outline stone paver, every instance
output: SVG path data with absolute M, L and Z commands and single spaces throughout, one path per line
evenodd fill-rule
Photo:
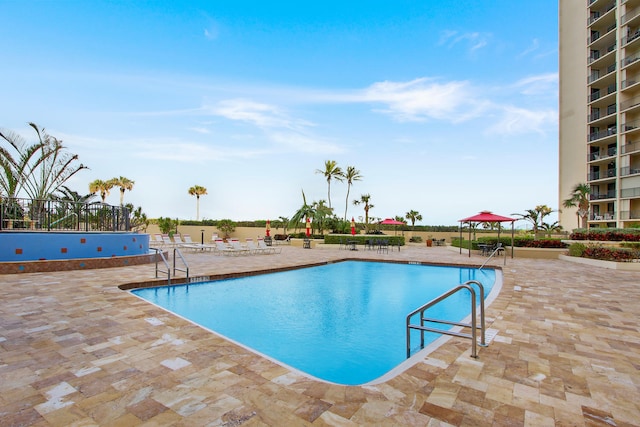
M 402 374 L 378 384 L 359 386 L 341 386 L 310 379 L 254 354 L 180 318 L 120 290 L 117 285 L 154 280 L 154 266 L 148 265 L 96 270 L 0 275 L 0 426 L 165 426 L 401 425 L 456 426 L 625 426 L 640 425 L 640 273 L 609 270 L 559 261 L 521 259 L 507 260 L 501 294 L 487 309 L 487 326 L 496 333 L 488 348 L 480 348 L 478 360 L 470 358 L 470 341 L 453 337 Z M 193 275 L 229 274 L 300 265 L 354 257 L 479 265 L 484 259 L 462 255 L 448 248 L 415 246 L 387 254 L 283 246 L 282 254 L 235 257 L 206 254 L 186 254 Z

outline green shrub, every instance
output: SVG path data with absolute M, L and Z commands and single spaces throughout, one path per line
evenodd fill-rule
M 582 257 L 586 249 L 586 245 L 585 245 L 581 243 L 574 243 L 569 246 L 569 255 L 571 256 L 578 257 Z
M 421 236 L 412 236 L 409 241 L 413 243 L 421 243 L 423 240 Z

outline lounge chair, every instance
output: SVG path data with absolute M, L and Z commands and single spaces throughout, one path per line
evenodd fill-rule
M 243 249 L 239 250 L 237 250 L 233 248 L 226 245 L 223 241 L 223 240 L 220 239 L 215 241 L 216 247 L 216 253 L 224 255 L 235 255 L 244 254 L 248 253 L 248 250 Z
M 175 247 L 175 243 L 172 241 L 170 236 L 166 234 L 164 234 L 163 233 L 162 238 L 164 245 L 170 248 L 171 248 Z
M 243 247 L 240 243 L 238 239 L 231 239 L 230 238 L 229 243 L 234 250 L 239 254 L 246 255 L 251 254 L 251 252 L 247 247 Z
M 273 254 L 277 253 L 281 253 L 282 252 L 282 248 L 278 248 L 272 247 L 266 245 L 263 239 L 259 239 L 257 240 L 258 248 L 265 250 L 271 250 L 274 252 L 268 252 Z
M 160 248 L 164 247 L 164 242 L 161 234 L 155 234 L 153 235 L 152 235 L 149 243 L 151 247 L 156 247 Z
M 265 248 L 261 248 L 257 246 L 251 238 L 247 238 L 246 241 L 246 245 L 249 250 L 254 254 L 268 254 L 275 253 L 275 248 L 265 246 Z
M 206 250 L 213 250 L 215 249 L 215 245 L 204 244 L 195 242 L 193 242 L 190 236 L 191 235 L 186 235 L 182 236 L 184 241 L 186 245 L 191 248 L 195 248 L 203 251 Z

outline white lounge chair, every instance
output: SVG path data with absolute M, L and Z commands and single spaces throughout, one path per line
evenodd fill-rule
M 163 234 L 162 237 L 163 242 L 165 246 L 172 248 L 175 247 L 175 244 L 167 234 Z
M 175 246 L 182 249 L 193 250 L 194 252 L 203 250 L 203 247 L 199 244 L 192 242 L 190 236 L 188 236 L 189 238 L 187 242 L 186 236 L 182 236 L 185 237 L 184 241 L 180 234 L 175 234 L 173 237 Z
M 241 253 L 240 252 L 232 248 L 227 246 L 223 241 L 224 240 L 220 239 L 215 241 L 216 248 L 215 252 L 218 254 L 227 255 L 238 255 Z
M 283 248 L 278 248 L 267 246 L 263 239 L 259 239 L 257 240 L 258 248 L 265 250 L 270 250 L 273 252 L 268 252 L 273 254 L 277 253 L 281 253 L 282 249 Z
M 191 235 L 182 235 L 183 239 L 186 244 L 203 251 L 206 250 L 213 250 L 215 249 L 215 245 L 204 244 L 195 242 L 193 242 L 190 236 Z
M 230 238 L 229 243 L 234 250 L 239 254 L 246 255 L 251 254 L 251 252 L 247 247 L 243 247 L 240 243 L 238 239 L 231 239 Z
M 155 247 L 160 248 L 164 247 L 164 242 L 161 234 L 155 234 L 151 236 L 150 241 L 149 243 L 151 247 Z
M 254 243 L 253 239 L 247 237 L 246 241 L 246 245 L 249 250 L 254 254 L 265 254 L 274 253 L 276 249 L 268 247 L 264 248 L 260 248 Z

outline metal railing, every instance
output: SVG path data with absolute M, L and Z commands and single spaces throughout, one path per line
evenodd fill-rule
M 478 270 L 481 270 L 497 252 L 498 256 L 502 250 L 504 253 L 505 249 L 502 244 L 503 243 L 498 242 L 496 246 L 485 261 L 481 266 Z M 505 255 L 504 265 L 506 265 L 506 257 Z
M 408 359 L 411 354 L 411 330 L 420 330 L 421 342 L 420 347 L 424 349 L 424 332 L 431 332 L 471 339 L 472 343 L 471 357 L 477 358 L 477 330 L 480 329 L 481 333 L 481 346 L 486 346 L 485 335 L 484 286 L 478 281 L 472 280 L 459 285 L 408 314 L 406 317 L 406 350 Z M 469 290 L 471 298 L 471 323 L 465 323 L 424 317 L 427 309 L 464 289 Z M 462 327 L 472 329 L 470 334 L 451 330 L 447 330 L 425 326 L 426 323 L 435 323 Z M 470 285 L 475 285 L 479 288 L 480 308 L 480 327 L 477 326 L 476 303 L 476 290 Z M 411 318 L 419 313 L 420 321 L 419 325 L 411 323 Z
M 38 199 L 4 198 L 0 201 L 0 230 L 15 230 L 62 231 L 131 231 L 130 212 L 126 207 L 116 206 L 100 203 L 78 203 L 70 201 Z
M 167 284 L 171 286 L 171 280 L 172 270 L 169 263 L 164 254 L 163 250 L 158 248 L 151 248 L 149 249 L 155 251 L 156 255 L 155 270 L 155 277 L 158 278 L 160 273 L 166 274 L 167 278 Z M 180 250 L 178 248 L 174 248 L 173 253 L 173 276 L 176 277 L 176 271 L 181 271 L 186 273 L 187 282 L 189 282 L 189 266 Z M 181 258 L 180 259 L 185 268 L 177 268 L 176 263 L 177 258 Z M 159 260 L 164 264 L 166 270 L 161 270 Z

